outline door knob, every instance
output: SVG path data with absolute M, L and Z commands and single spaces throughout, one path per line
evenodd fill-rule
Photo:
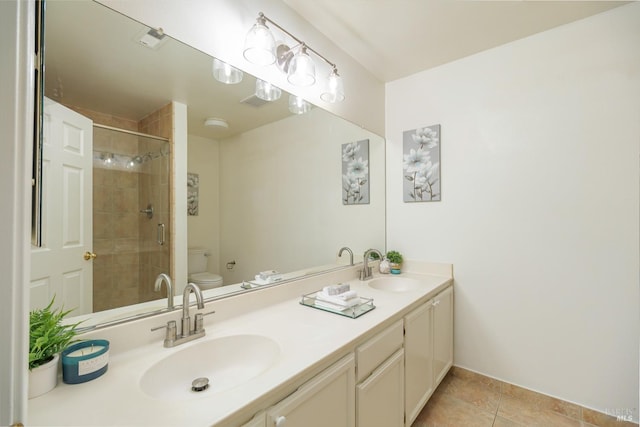
M 95 253 L 87 251 L 88 252 L 85 252 L 83 257 L 84 257 L 85 260 L 92 260 L 96 258 L 98 256 Z

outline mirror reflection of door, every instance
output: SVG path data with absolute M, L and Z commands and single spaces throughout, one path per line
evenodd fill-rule
M 92 120 L 48 99 L 45 98 L 43 140 L 43 200 L 42 247 L 32 249 L 30 294 L 31 309 L 45 307 L 55 295 L 56 307 L 74 308 L 74 314 L 91 313 L 93 296 L 92 285 L 92 259 L 84 260 L 86 252 L 92 253 L 92 205 L 85 200 L 92 200 Z
M 45 124 L 43 177 L 43 247 L 32 250 L 32 271 L 31 294 L 32 308 L 44 307 L 55 296 L 57 305 L 73 310 L 73 315 L 85 314 L 160 298 L 164 295 L 153 291 L 153 279 L 161 272 L 169 272 L 170 264 L 169 226 L 170 222 L 169 203 L 169 144 L 166 138 L 147 135 L 134 130 L 95 123 L 99 121 L 135 129 L 150 130 L 171 113 L 170 105 L 139 121 L 109 120 L 108 115 L 73 107 L 76 111 L 47 99 L 45 110 Z

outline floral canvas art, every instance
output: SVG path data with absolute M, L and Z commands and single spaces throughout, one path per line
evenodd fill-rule
M 440 124 L 403 132 L 403 202 L 441 201 L 440 164 Z
M 187 175 L 187 208 L 189 216 L 197 216 L 199 208 L 199 174 L 189 173 Z
M 366 204 L 370 203 L 369 194 L 369 139 L 350 143 L 342 144 L 342 200 L 344 205 Z

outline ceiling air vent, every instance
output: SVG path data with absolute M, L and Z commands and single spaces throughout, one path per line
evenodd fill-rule
M 241 100 L 240 102 L 254 107 L 257 108 L 269 103 L 270 102 L 259 98 L 255 95 L 255 94 Z
M 162 28 L 154 29 L 152 28 L 147 31 L 140 34 L 136 41 L 140 44 L 150 49 L 157 50 L 167 39 L 166 35 L 163 32 Z

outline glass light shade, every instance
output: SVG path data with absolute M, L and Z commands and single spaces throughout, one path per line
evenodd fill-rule
M 333 103 L 339 102 L 343 101 L 345 97 L 344 92 L 344 88 L 342 78 L 338 74 L 335 68 L 331 73 L 329 77 L 327 86 L 327 90 L 320 95 L 321 99 L 326 102 Z
M 115 157 L 113 153 L 103 153 L 101 157 L 101 158 L 106 166 L 109 166 L 115 164 Z
M 256 89 L 255 94 L 257 97 L 266 101 L 273 101 L 278 100 L 281 96 L 281 89 L 273 85 L 266 81 L 260 79 L 256 79 Z
M 289 111 L 294 114 L 303 114 L 309 112 L 311 109 L 311 104 L 303 99 L 304 98 L 294 95 L 289 95 Z
M 213 75 L 216 80 L 226 84 L 236 84 L 242 81 L 243 77 L 243 72 L 240 70 L 216 58 L 214 58 L 213 63 Z
M 307 53 L 304 45 L 301 49 L 291 60 L 288 71 L 288 81 L 292 84 L 298 86 L 312 86 L 315 82 L 315 65 L 311 57 Z
M 245 40 L 245 46 L 243 54 L 246 59 L 250 62 L 259 65 L 269 65 L 274 63 L 276 59 L 274 51 L 275 49 L 275 40 L 273 35 L 267 26 L 259 18 L 255 25 L 251 29 L 248 33 Z

